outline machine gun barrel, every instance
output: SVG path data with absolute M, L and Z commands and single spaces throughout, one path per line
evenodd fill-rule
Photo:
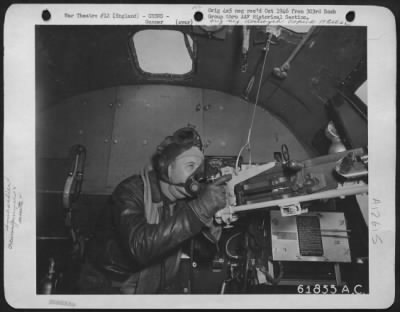
M 345 196 L 360 194 L 368 192 L 368 186 L 369 185 L 365 184 L 360 185 L 341 187 L 337 189 L 324 191 L 295 197 L 274 200 L 263 202 L 249 204 L 236 206 L 232 206 L 224 209 L 228 209 L 230 213 L 234 213 L 252 210 L 271 207 L 276 206 L 285 206 L 295 204 L 302 202 L 315 200 L 326 199 Z

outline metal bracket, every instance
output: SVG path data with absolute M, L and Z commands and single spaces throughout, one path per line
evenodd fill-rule
M 281 214 L 283 217 L 290 216 L 298 215 L 309 212 L 307 208 L 302 208 L 300 203 L 294 203 L 287 205 L 279 206 L 280 208 Z

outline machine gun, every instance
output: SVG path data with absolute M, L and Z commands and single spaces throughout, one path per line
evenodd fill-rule
M 360 148 L 353 150 L 324 156 L 300 162 L 292 162 L 286 156 L 284 162 L 278 161 L 251 167 L 233 173 L 232 180 L 227 183 L 227 206 L 216 214 L 216 221 L 228 224 L 236 220 L 235 214 L 254 210 L 280 206 L 282 216 L 297 215 L 308 211 L 300 207 L 302 203 L 315 200 L 324 200 L 338 197 L 342 198 L 347 196 L 368 193 L 367 175 L 368 171 L 368 156 L 365 149 Z

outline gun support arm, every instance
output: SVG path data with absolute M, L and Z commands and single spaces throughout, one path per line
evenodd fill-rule
M 368 193 L 368 184 L 361 184 L 363 185 L 349 186 L 341 187 L 336 189 L 305 195 L 294 197 L 275 200 L 264 202 L 250 204 L 237 206 L 233 206 L 224 208 L 221 214 L 231 214 L 244 211 L 248 211 L 258 209 L 271 207 L 276 206 L 285 206 L 302 202 L 322 199 L 326 199 L 338 197 L 347 196 L 365 193 Z

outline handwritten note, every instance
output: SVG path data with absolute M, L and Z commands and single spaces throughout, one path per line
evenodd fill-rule
M 16 187 L 11 182 L 9 178 L 5 177 L 4 190 L 5 216 L 4 214 L 5 228 L 5 243 L 8 249 L 13 249 L 14 243 L 14 234 L 17 228 L 22 224 L 23 206 L 23 200 L 22 195 L 18 192 Z
M 379 199 L 373 198 L 372 200 L 373 204 L 370 211 L 371 217 L 371 232 L 372 230 L 371 236 L 372 242 L 374 245 L 383 244 L 384 242 L 380 234 L 381 226 L 382 226 L 380 218 L 381 218 L 380 207 L 382 203 Z

